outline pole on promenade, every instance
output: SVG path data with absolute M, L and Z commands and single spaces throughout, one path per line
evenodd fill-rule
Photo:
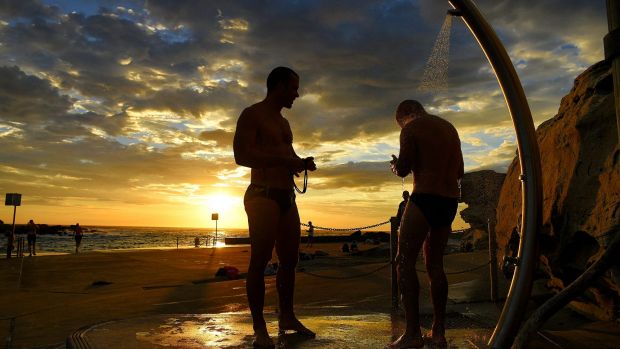
M 212 220 L 215 220 L 216 224 L 215 232 L 215 236 L 213 242 L 213 246 L 215 247 L 217 243 L 218 227 L 219 214 L 217 213 L 212 213 Z
M 391 227 L 390 240 L 390 251 L 391 273 L 391 291 L 392 309 L 398 309 L 399 305 L 399 292 L 397 274 L 397 265 L 395 261 L 398 247 L 398 221 L 396 217 L 391 217 L 390 220 Z
M 16 210 L 17 205 L 14 205 L 14 209 L 11 234 L 8 239 L 7 254 L 7 258 L 11 258 L 13 247 L 14 249 L 15 239 L 15 230 Z
M 6 193 L 5 202 L 5 206 L 14 206 L 13 220 L 12 225 L 12 230 L 10 235 L 8 239 L 7 248 L 7 258 L 11 258 L 12 250 L 14 246 L 15 242 L 15 227 L 16 211 L 16 207 L 21 205 L 21 194 L 17 193 Z

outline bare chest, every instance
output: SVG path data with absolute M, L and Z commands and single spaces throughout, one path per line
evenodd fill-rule
M 275 146 L 292 144 L 293 138 L 292 132 L 288 123 L 284 118 L 279 118 L 277 119 L 267 121 L 269 122 L 264 122 L 259 126 L 257 134 L 257 140 L 260 144 L 270 146 Z

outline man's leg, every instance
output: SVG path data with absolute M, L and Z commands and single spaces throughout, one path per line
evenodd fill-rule
M 300 223 L 298 211 L 295 204 L 283 215 L 278 228 L 276 243 L 276 251 L 280 262 L 276 277 L 277 279 L 276 283 L 278 291 L 280 311 L 279 320 L 279 327 L 280 331 L 292 330 L 305 335 L 312 336 L 316 335 L 300 323 L 294 313 L 295 270 L 299 259 L 300 229 Z
M 434 311 L 434 315 L 431 335 L 434 343 L 441 344 L 446 344 L 445 333 L 445 316 L 448 291 L 448 285 L 443 264 L 443 255 L 451 229 L 450 225 L 438 228 L 432 228 L 428 238 L 424 244 L 424 260 L 430 284 L 431 296 Z
M 417 206 L 410 201 L 407 205 L 401 221 L 398 245 L 397 268 L 399 286 L 405 311 L 406 323 L 406 328 L 404 334 L 394 342 L 387 346 L 387 348 L 422 348 L 424 345 L 420 329 L 419 316 L 419 283 L 415 267 L 417 257 L 429 230 L 428 224 L 424 216 Z
M 265 292 L 264 273 L 265 267 L 272 257 L 272 251 L 275 243 L 276 231 L 279 219 L 279 208 L 273 200 L 258 197 L 260 198 L 252 198 L 245 202 L 245 207 L 248 217 L 249 229 L 251 244 L 251 254 L 246 283 L 246 291 L 249 305 L 252 316 L 255 335 L 255 342 L 257 346 L 273 346 L 273 342 L 270 338 L 268 334 L 263 314 Z

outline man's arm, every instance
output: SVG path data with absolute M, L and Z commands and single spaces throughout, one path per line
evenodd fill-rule
M 233 142 L 233 146 L 235 161 L 238 165 L 253 168 L 275 167 L 282 166 L 293 170 L 294 171 L 299 168 L 303 169 L 303 162 L 299 158 L 272 155 L 259 150 L 256 143 L 256 138 L 258 127 L 257 121 L 253 114 L 246 109 L 242 113 L 238 120 Z
M 303 170 L 304 169 L 306 168 L 305 165 L 309 171 L 314 171 L 316 170 L 316 166 L 314 162 L 314 158 L 313 157 L 309 157 L 305 159 L 303 159 L 298 155 L 296 153 L 292 145 L 292 139 L 291 137 L 290 150 L 291 154 L 293 154 L 293 157 L 301 160 L 304 164 Z M 290 128 L 290 124 L 289 124 L 288 120 L 284 119 L 291 135 L 292 135 L 292 131 Z M 297 171 L 300 172 L 302 171 Z
M 406 177 L 410 173 L 412 169 L 413 161 L 415 150 L 415 145 L 413 137 L 411 130 L 410 131 L 407 126 L 401 130 L 400 137 L 400 147 L 399 156 L 394 166 L 396 174 L 400 177 Z

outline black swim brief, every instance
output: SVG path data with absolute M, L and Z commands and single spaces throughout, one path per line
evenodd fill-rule
M 244 202 L 248 199 L 255 197 L 261 197 L 271 199 L 277 203 L 280 209 L 281 213 L 287 212 L 292 206 L 295 202 L 296 197 L 293 189 L 284 189 L 258 185 L 254 184 L 250 184 L 246 191 L 244 198 Z
M 451 225 L 456 215 L 458 204 L 458 199 L 433 194 L 417 193 L 413 193 L 410 197 L 410 202 L 414 203 L 421 211 L 432 229 Z

